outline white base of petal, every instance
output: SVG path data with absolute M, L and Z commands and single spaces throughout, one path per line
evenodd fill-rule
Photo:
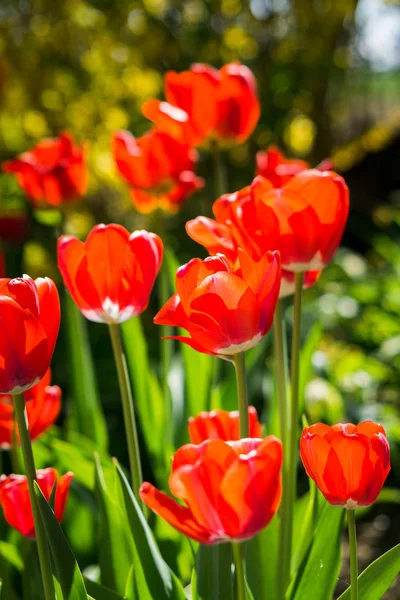
M 327 265 L 323 262 L 321 253 L 318 251 L 310 261 L 306 263 L 296 263 L 282 264 L 282 267 L 288 271 L 297 272 L 315 271 L 323 269 Z
M 119 304 L 112 302 L 110 298 L 106 298 L 103 303 L 101 310 L 82 310 L 82 312 L 86 318 L 92 321 L 101 323 L 112 324 L 121 323 L 126 321 L 135 316 L 136 316 L 135 308 L 132 306 L 127 307 L 121 311 Z
M 260 333 L 255 336 L 255 337 L 248 341 L 244 342 L 240 344 L 234 344 L 228 347 L 219 349 L 216 354 L 226 355 L 230 355 L 228 356 L 234 355 L 238 353 L 244 352 L 258 344 L 261 339 L 264 336 Z

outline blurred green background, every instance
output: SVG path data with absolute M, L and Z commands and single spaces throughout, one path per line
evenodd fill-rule
M 121 127 L 141 136 L 150 126 L 139 110 L 145 99 L 162 96 L 163 74 L 168 70 L 185 70 L 194 62 L 206 62 L 218 67 L 234 59 L 246 63 L 256 75 L 262 110 L 260 121 L 250 140 L 224 154 L 230 192 L 245 186 L 254 175 L 256 151 L 274 142 L 290 155 L 308 159 L 313 165 L 329 155 L 350 186 L 352 207 L 343 247 L 316 287 L 305 294 L 304 340 L 309 339 L 310 368 L 304 404 L 309 420 L 332 422 L 371 418 L 384 423 L 392 443 L 393 469 L 389 484 L 399 487 L 400 467 L 400 37 L 400 2 L 379 0 L 219 0 L 187 0 L 99 1 L 7 0 L 0 4 L 0 161 L 6 160 L 34 145 L 40 139 L 66 129 L 89 144 L 90 186 L 86 200 L 66 213 L 66 230 L 83 238 L 96 222 L 120 222 L 132 229 L 142 227 L 161 233 L 180 263 L 205 253 L 185 235 L 184 221 L 200 214 L 210 214 L 215 199 L 212 161 L 208 154 L 200 154 L 198 171 L 206 180 L 206 188 L 189 199 L 178 216 L 140 215 L 134 211 L 127 188 L 117 176 L 110 151 L 110 134 Z M 55 236 L 58 214 L 28 211 L 26 200 L 12 177 L 0 174 L 0 215 L 15 211 L 27 211 L 31 232 L 24 246 L 5 245 L 9 274 L 50 275 L 60 282 L 55 260 Z M 87 324 L 93 349 L 98 385 L 108 427 L 110 451 L 127 464 L 118 391 L 106 327 Z M 251 401 L 270 419 L 272 379 L 264 353 L 256 358 L 250 377 Z M 65 392 L 64 420 L 71 418 L 73 403 L 65 332 L 63 328 L 54 361 L 54 380 Z M 156 289 L 143 320 L 152 369 L 159 374 L 159 331 L 151 322 L 160 303 Z M 92 533 L 80 540 L 85 513 L 79 512 L 76 526 L 68 531 L 84 563 L 93 559 Z M 382 547 L 390 545 L 400 522 L 395 508 L 379 541 Z M 232 409 L 236 401 L 228 386 L 220 397 L 221 404 Z M 75 500 L 85 498 L 90 513 L 93 501 L 84 489 L 76 485 Z M 173 397 L 182 395 L 172 376 L 170 382 Z M 145 476 L 154 477 L 154 466 L 148 460 Z M 288 302 L 287 317 L 290 334 L 291 308 Z

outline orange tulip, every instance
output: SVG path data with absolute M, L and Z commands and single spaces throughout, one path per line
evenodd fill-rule
M 30 538 L 35 537 L 35 532 L 33 516 L 29 494 L 27 477 L 23 475 L 14 475 L 6 476 L 4 475 L 0 477 L 0 504 L 3 510 L 5 519 L 10 526 L 16 529 L 24 536 Z M 46 499 L 49 500 L 55 483 L 57 483 L 54 507 L 54 513 L 60 523 L 63 517 L 73 473 L 69 472 L 64 475 L 59 477 L 57 471 L 53 468 L 47 468 L 36 472 L 38 485 Z
M 205 544 L 244 540 L 250 538 L 266 527 L 278 509 L 281 496 L 282 443 L 272 435 L 263 439 L 251 438 L 230 442 L 219 440 L 208 440 L 199 445 L 188 444 L 180 448 L 174 456 L 169 484 L 172 493 L 186 504 L 181 505 L 149 483 L 144 483 L 140 490 L 140 496 L 144 503 L 167 522 L 188 537 Z
M 372 504 L 376 499 L 390 470 L 390 450 L 385 431 L 383 427 L 371 421 L 365 421 L 356 426 L 352 424 L 338 424 L 331 427 L 322 423 L 318 423 L 304 429 L 300 441 L 300 454 L 308 476 L 315 481 L 318 487 L 329 503 L 351 509 Z
M 74 144 L 72 136 L 68 133 L 61 133 L 58 138 L 44 139 L 31 150 L 22 154 L 17 159 L 3 163 L 3 171 L 10 173 L 15 173 L 18 182 L 26 193 L 33 206 L 43 208 L 51 206 L 59 206 L 65 203 L 71 202 L 83 196 L 86 192 L 88 175 L 85 160 L 84 148 Z
M 34 440 L 47 430 L 56 420 L 59 414 L 61 407 L 61 399 L 62 393 L 59 387 L 50 385 L 51 377 L 51 372 L 49 368 L 45 375 L 39 382 L 24 393 L 29 432 L 31 440 Z M 13 442 L 13 433 L 16 426 L 15 421 L 12 396 L 7 395 L 0 395 L 0 447 L 4 449 L 9 449 Z M 18 431 L 16 431 L 17 439 L 19 438 Z
M 179 139 L 195 146 L 208 144 L 213 141 L 223 145 L 243 142 L 250 136 L 258 121 L 260 114 L 260 107 L 257 95 L 255 78 L 247 67 L 238 63 L 231 63 L 218 70 L 206 64 L 194 64 L 189 71 L 178 73 L 169 70 L 165 77 L 165 89 L 166 103 L 153 100 L 144 103 L 143 113 L 161 129 Z
M 210 439 L 220 439 L 225 441 L 240 440 L 239 411 L 214 410 L 210 412 L 201 412 L 195 417 L 189 417 L 189 437 L 192 444 L 199 444 Z M 257 412 L 254 407 L 248 406 L 249 428 L 249 437 L 254 438 L 261 438 L 261 426 L 258 420 Z
M 53 281 L 48 278 L 40 278 L 33 281 L 28 275 L 22 278 L 10 279 L 0 279 L 0 319 L 2 334 L 0 338 L 0 394 L 15 394 L 23 392 L 37 383 L 45 374 L 48 368 L 52 357 L 58 334 L 60 322 L 60 307 L 57 289 Z
M 176 285 L 177 291 L 157 314 L 153 322 L 157 324 L 181 327 L 187 330 L 190 336 L 171 336 L 201 352 L 222 356 L 233 355 L 255 346 L 270 329 L 278 296 L 281 279 L 279 253 L 266 253 L 257 263 L 243 252 L 239 252 L 241 271 L 240 275 L 233 272 L 224 256 L 210 257 L 203 260 L 196 258 L 179 268 L 176 275 Z
M 154 129 L 137 139 L 128 131 L 119 131 L 113 135 L 112 144 L 112 149 L 116 165 L 121 175 L 131 187 L 132 198 L 136 207 L 140 212 L 147 213 L 157 208 L 161 208 L 171 212 L 176 212 L 190 194 L 203 187 L 204 181 L 195 175 L 194 170 L 197 159 L 197 155 L 194 149 L 186 143 L 182 143 L 167 133 Z
M 342 177 L 330 171 L 305 170 L 292 177 L 286 185 L 278 189 L 273 187 L 270 181 L 260 176 L 256 177 L 251 185 L 233 194 L 227 194 L 218 199 L 212 207 L 216 220 L 199 217 L 187 223 L 186 230 L 190 237 L 203 245 L 211 252 L 225 251 L 231 260 L 235 260 L 236 250 L 239 246 L 256 259 L 268 250 L 280 250 L 283 269 L 290 271 L 319 271 L 330 262 L 340 242 L 347 219 L 349 207 L 348 189 Z
M 144 231 L 136 231 L 131 234 L 121 225 L 96 225 L 90 233 L 85 243 L 71 236 L 60 236 L 58 243 L 58 265 L 66 286 L 75 302 L 85 317 L 92 321 L 106 323 L 121 323 L 143 312 L 147 307 L 150 293 L 161 264 L 163 253 L 163 245 L 161 239 L 155 234 Z

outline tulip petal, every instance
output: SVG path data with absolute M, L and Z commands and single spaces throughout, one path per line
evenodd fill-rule
M 180 505 L 166 494 L 160 491 L 152 485 L 146 482 L 141 486 L 139 494 L 143 502 L 158 515 L 179 531 L 190 538 L 204 544 L 209 544 L 215 542 L 209 532 L 200 526 L 194 519 L 190 510 L 186 507 Z

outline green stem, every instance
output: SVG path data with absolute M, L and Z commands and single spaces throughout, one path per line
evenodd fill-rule
M 355 510 L 350 508 L 347 512 L 348 530 L 349 537 L 350 555 L 350 568 L 351 596 L 351 600 L 358 600 L 358 568 L 357 545 L 356 531 L 355 516 Z
M 282 566 L 277 571 L 277 599 L 284 598 L 289 582 L 290 572 L 290 553 L 287 552 L 288 540 L 290 533 L 290 509 L 288 505 L 290 499 L 288 481 L 288 461 L 287 442 L 289 435 L 288 417 L 287 394 L 286 376 L 287 370 L 287 356 L 285 340 L 284 325 L 282 313 L 281 303 L 279 300 L 274 315 L 274 339 L 276 382 L 280 422 L 280 434 L 282 443 L 285 450 L 284 455 L 284 461 L 282 471 L 282 480 L 283 486 L 280 510 L 279 540 L 278 549 L 278 564 Z
M 34 488 L 34 482 L 36 479 L 36 472 L 25 408 L 24 396 L 21 394 L 13 395 L 15 413 L 18 426 L 26 472 L 30 499 L 31 503 L 40 564 L 44 591 L 45 600 L 55 600 L 55 594 L 49 549 L 43 524 L 41 520 Z
M 14 409 L 13 420 L 13 426 L 11 436 L 11 462 L 13 473 L 17 474 L 23 472 L 20 464 L 18 452 L 18 446 L 17 425 L 16 414 Z
M 138 437 L 133 400 L 127 364 L 122 342 L 120 328 L 118 324 L 109 324 L 109 328 L 120 389 L 128 448 L 133 491 L 136 497 L 140 503 L 139 490 L 143 480 L 142 475 Z
M 287 514 L 288 522 L 287 526 L 288 528 L 285 563 L 289 564 L 289 580 L 290 578 L 290 565 L 292 549 L 293 525 L 294 503 L 295 505 L 296 497 L 298 447 L 299 441 L 297 437 L 298 427 L 299 382 L 300 378 L 301 310 L 302 291 L 304 278 L 304 273 L 295 273 L 295 282 L 294 310 L 292 340 L 291 359 L 291 405 L 290 428 L 289 462 L 288 471 L 288 509 Z
M 237 600 L 246 600 L 245 568 L 244 549 L 243 543 L 237 543 L 233 542 L 232 545 L 234 561 L 235 565 L 236 583 Z
M 240 438 L 248 438 L 250 434 L 249 430 L 248 407 L 248 397 L 246 380 L 245 357 L 244 351 L 233 356 L 233 362 L 235 366 L 239 409 L 240 429 Z
M 228 191 L 227 175 L 224 163 L 222 158 L 222 154 L 218 146 L 217 141 L 214 146 L 212 154 L 213 158 L 213 168 L 214 182 L 215 194 L 217 198 L 221 197 L 222 195 L 227 193 Z

